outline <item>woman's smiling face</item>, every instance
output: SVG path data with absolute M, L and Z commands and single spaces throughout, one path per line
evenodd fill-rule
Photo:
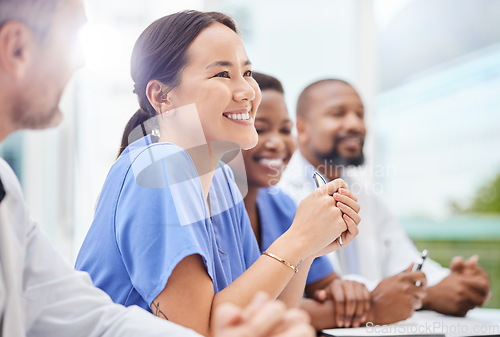
M 262 91 L 262 102 L 258 110 L 255 122 L 255 126 L 258 133 L 258 142 L 256 146 L 250 150 L 243 151 L 246 172 L 249 186 L 268 187 L 276 184 L 279 180 L 283 170 L 288 163 L 296 147 L 295 140 L 291 132 L 293 128 L 293 123 L 289 118 L 287 109 L 283 94 L 273 89 L 266 89 Z
M 253 147 L 257 142 L 257 135 L 254 125 L 255 114 L 261 100 L 261 95 L 259 87 L 251 75 L 251 65 L 241 40 L 235 32 L 220 23 L 215 23 L 202 30 L 189 46 L 187 54 L 188 62 L 181 75 L 181 80 L 179 85 L 169 92 L 168 96 L 174 108 L 177 108 L 194 103 L 196 107 L 207 143 L 217 141 L 237 143 L 243 150 Z

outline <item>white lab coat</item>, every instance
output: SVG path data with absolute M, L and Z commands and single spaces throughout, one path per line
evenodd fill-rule
M 412 263 L 417 261 L 420 255 L 413 243 L 398 223 L 376 191 L 370 190 L 354 177 L 342 177 L 347 183 L 350 189 L 356 192 L 361 209 L 359 213 L 361 220 L 359 227 L 359 233 L 355 240 L 359 275 L 348 274 L 342 264 L 344 252 L 340 251 L 334 252 L 329 255 L 336 272 L 346 279 L 353 279 L 365 283 L 371 291 L 382 279 L 402 271 Z M 313 167 L 301 154 L 297 149 L 280 179 L 279 186 L 298 204 L 316 188 L 312 177 Z M 433 285 L 439 282 L 449 274 L 449 270 L 428 258 L 424 265 L 423 270 L 428 280 L 428 285 Z
M 0 159 L 0 178 L 6 192 L 5 198 L 0 203 L 0 335 L 7 337 L 34 336 L 70 337 L 109 336 L 200 336 L 192 331 L 158 318 L 138 307 L 127 308 L 113 303 L 108 295 L 93 286 L 88 274 L 76 271 L 62 259 L 52 246 L 37 224 L 30 217 L 22 196 L 20 185 L 14 173 L 3 159 Z

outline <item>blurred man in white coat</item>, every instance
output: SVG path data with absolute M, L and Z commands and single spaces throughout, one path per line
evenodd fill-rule
M 380 292 L 374 294 L 380 286 L 392 277 L 393 288 L 403 281 L 394 277 L 419 258 L 420 254 L 376 192 L 366 188 L 363 183 L 352 178 L 344 176 L 344 167 L 362 165 L 364 160 L 363 147 L 366 130 L 364 119 L 364 106 L 356 90 L 347 82 L 336 79 L 327 79 L 313 83 L 304 89 L 297 102 L 297 126 L 299 150 L 295 153 L 281 178 L 279 186 L 298 203 L 315 188 L 312 178 L 313 170 L 318 170 L 330 180 L 342 177 L 352 189 L 356 191 L 361 207 L 360 215 L 363 219 L 358 237 L 347 247 L 335 253 L 332 258 L 337 272 L 345 277 L 357 280 L 366 284 L 370 290 L 376 288 L 372 293 L 372 300 L 387 300 L 387 296 Z M 422 308 L 452 315 L 463 316 L 472 308 L 483 305 L 490 295 L 490 285 L 488 276 L 478 264 L 478 257 L 473 257 L 467 261 L 457 258 L 453 259 L 448 269 L 427 258 L 423 268 L 428 281 L 427 295 L 422 302 Z M 394 305 L 396 315 L 398 306 Z

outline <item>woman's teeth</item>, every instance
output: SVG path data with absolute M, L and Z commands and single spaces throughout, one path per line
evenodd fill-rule
M 239 113 L 237 114 L 223 114 L 228 118 L 238 120 L 248 120 L 250 117 L 249 113 Z
M 281 158 L 272 158 L 274 159 L 266 158 L 262 158 L 258 160 L 260 164 L 269 167 L 273 167 L 282 166 L 283 164 L 283 159 Z

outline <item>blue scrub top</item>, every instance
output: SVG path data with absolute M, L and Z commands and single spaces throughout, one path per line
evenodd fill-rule
M 272 187 L 259 189 L 257 200 L 257 205 L 259 212 L 261 235 L 261 246 L 263 252 L 280 236 L 289 229 L 293 221 L 297 207 L 294 201 L 277 187 Z M 333 272 L 333 267 L 326 256 L 322 256 L 315 259 L 312 264 L 306 282 L 308 284 L 321 280 Z
M 184 258 L 193 254 L 199 254 L 202 258 L 216 293 L 228 286 L 258 259 L 260 252 L 246 212 L 241 194 L 237 187 L 231 170 L 222 163 L 216 169 L 209 192 L 211 216 L 205 202 L 202 187 L 192 160 L 185 150 L 172 143 L 151 143 L 148 136 L 129 145 L 112 167 L 106 179 L 96 208 L 95 217 L 78 255 L 75 268 L 89 273 L 95 285 L 105 291 L 116 302 L 126 306 L 137 305 L 149 311 L 151 302 L 163 291 L 175 266 Z

